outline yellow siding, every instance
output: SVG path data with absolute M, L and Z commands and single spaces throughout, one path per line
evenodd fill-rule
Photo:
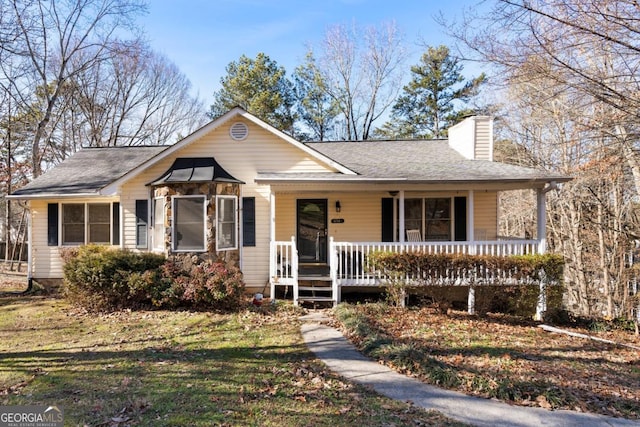
M 32 236 L 32 260 L 31 273 L 33 278 L 38 279 L 44 279 L 63 278 L 62 260 L 60 256 L 60 247 L 56 246 L 48 246 L 48 220 L 47 216 L 49 203 L 58 203 L 60 200 L 30 200 Z M 114 198 L 105 198 L 97 199 L 64 199 L 63 203 L 85 203 L 108 202 L 118 201 Z
M 329 193 L 281 194 L 277 194 L 276 209 L 276 239 L 280 241 L 289 241 L 296 233 L 296 199 L 328 199 L 328 235 L 336 241 L 372 242 L 381 241 L 381 199 L 389 196 L 387 192 L 351 193 Z M 338 199 L 341 203 L 341 213 L 336 213 L 335 208 L 335 203 Z M 344 223 L 331 223 L 332 219 L 344 219 Z
M 475 159 L 480 160 L 493 160 L 492 124 L 490 117 L 481 116 L 479 117 L 475 117 Z
M 241 267 L 248 287 L 262 289 L 268 277 L 269 265 L 269 248 L 270 186 L 255 184 L 255 177 L 260 172 L 335 172 L 303 151 L 262 128 L 249 121 L 239 119 L 223 125 L 150 168 L 123 185 L 121 205 L 123 210 L 122 222 L 124 234 L 123 246 L 131 249 L 135 248 L 136 236 L 135 200 L 149 198 L 147 183 L 160 177 L 171 165 L 176 157 L 213 157 L 229 174 L 246 183 L 241 187 L 241 197 L 256 197 L 256 247 L 241 247 Z M 243 121 L 249 128 L 249 136 L 243 141 L 234 141 L 229 135 L 229 126 L 238 121 Z
M 145 185 L 161 176 L 171 165 L 176 157 L 213 157 L 234 177 L 245 182 L 241 187 L 241 197 L 256 197 L 256 247 L 241 247 L 241 266 L 247 286 L 251 290 L 262 290 L 268 278 L 269 263 L 270 213 L 271 186 L 255 184 L 255 176 L 261 172 L 336 172 L 298 148 L 251 122 L 239 119 L 249 126 L 249 137 L 243 141 L 234 141 L 228 134 L 229 128 L 235 121 L 223 125 L 178 151 L 124 184 L 120 190 L 122 239 L 121 243 L 124 248 L 135 249 L 136 233 L 135 200 L 149 198 L 149 188 Z M 289 241 L 296 232 L 296 199 L 328 199 L 328 234 L 336 241 L 372 242 L 381 240 L 381 199 L 389 196 L 388 191 L 370 191 L 373 187 L 361 186 L 348 188 L 352 191 L 345 191 L 346 186 L 338 184 L 328 191 L 321 186 L 298 185 L 276 187 L 276 239 Z M 35 278 L 62 278 L 62 267 L 58 247 L 47 247 L 47 201 L 32 201 L 33 223 L 33 260 L 32 271 Z M 485 229 L 488 239 L 495 239 L 497 219 L 497 192 L 475 191 L 475 211 L 476 229 Z M 452 197 L 457 193 L 448 191 L 440 192 L 411 191 L 406 193 L 406 197 Z M 340 213 L 335 212 L 335 200 L 340 200 L 342 209 Z M 331 223 L 331 219 L 344 219 L 343 223 Z M 65 200 L 65 202 L 84 202 L 92 200 Z
M 494 191 L 486 192 L 475 191 L 474 194 L 474 210 L 475 230 L 482 230 L 486 235 L 486 240 L 495 240 L 497 237 L 497 192 Z M 482 236 L 476 236 L 477 241 Z

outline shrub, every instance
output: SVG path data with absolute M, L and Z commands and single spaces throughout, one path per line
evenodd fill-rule
M 228 267 L 222 262 L 206 261 L 192 267 L 190 272 L 181 271 L 177 269 L 172 272 L 176 286 L 168 290 L 175 295 L 179 295 L 183 301 L 196 308 L 213 308 L 221 310 L 236 310 L 244 304 L 244 295 L 245 287 L 240 270 L 234 267 Z
M 103 246 L 87 245 L 65 252 L 64 279 L 64 293 L 71 302 L 93 312 L 114 310 L 125 308 L 159 307 L 164 308 L 189 307 L 203 309 L 236 310 L 245 303 L 244 294 L 245 288 L 240 270 L 234 267 L 227 267 L 224 263 L 207 261 L 196 265 L 190 266 L 188 270 L 180 264 L 171 260 L 166 260 L 162 255 L 150 253 L 136 253 L 126 250 L 108 248 Z
M 443 313 L 447 312 L 454 302 L 445 278 L 457 273 L 470 285 L 479 284 L 476 300 L 476 310 L 480 312 L 491 311 L 500 311 L 523 315 L 535 312 L 539 290 L 537 281 L 544 280 L 554 286 L 547 286 L 549 306 L 561 304 L 562 287 L 557 285 L 561 284 L 564 262 L 563 257 L 555 254 L 512 256 L 502 256 L 405 252 L 394 253 L 386 252 L 375 252 L 368 256 L 369 267 L 381 273 L 386 278 L 385 289 L 389 303 L 399 306 L 404 299 L 409 286 L 416 288 L 425 285 L 429 291 L 425 291 L 434 301 Z M 492 277 L 497 287 L 482 282 L 486 276 Z M 516 286 L 505 286 L 516 280 L 522 283 Z
M 418 252 L 373 252 L 368 259 L 371 267 L 388 275 L 395 272 L 417 278 L 426 283 L 437 283 L 441 277 L 446 277 L 450 271 L 462 271 L 475 272 L 492 271 L 496 277 L 510 277 L 518 279 L 528 279 L 539 280 L 543 271 L 547 282 L 554 283 L 560 283 L 562 279 L 564 260 L 562 256 L 555 254 L 508 256 L 453 254 L 439 253 L 435 254 Z
M 64 266 L 64 293 L 71 302 L 81 306 L 90 311 L 101 311 L 117 309 L 127 307 L 137 307 L 151 304 L 151 296 L 155 291 L 158 284 L 158 275 L 155 271 L 166 261 L 162 255 L 150 253 L 134 253 L 130 251 L 118 249 L 114 250 L 107 247 L 93 245 L 81 246 L 74 255 L 68 256 Z

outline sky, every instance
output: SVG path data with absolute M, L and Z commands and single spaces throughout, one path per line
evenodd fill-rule
M 417 63 L 423 50 L 419 45 L 420 41 L 432 46 L 443 44 L 453 46 L 452 42 L 433 18 L 441 13 L 447 20 L 461 19 L 463 10 L 474 7 L 481 0 L 235 0 L 149 0 L 149 12 L 140 22 L 152 47 L 169 58 L 189 79 L 193 86 L 194 95 L 199 95 L 208 107 L 213 101 L 213 93 L 220 88 L 220 80 L 226 73 L 225 68 L 230 62 L 238 60 L 242 54 L 252 58 L 262 51 L 279 65 L 284 67 L 289 75 L 302 63 L 309 46 L 318 46 L 328 28 L 337 24 L 365 26 L 377 26 L 385 22 L 394 21 L 404 37 L 406 47 L 411 53 L 407 67 Z

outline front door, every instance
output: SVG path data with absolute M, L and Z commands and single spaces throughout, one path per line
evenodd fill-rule
M 328 204 L 326 199 L 299 199 L 297 202 L 297 244 L 299 259 L 299 263 L 320 263 L 325 264 L 327 261 L 327 208 Z

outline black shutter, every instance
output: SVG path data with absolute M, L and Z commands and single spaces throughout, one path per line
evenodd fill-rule
M 58 231 L 59 211 L 59 207 L 57 203 L 48 203 L 48 215 L 47 219 L 48 223 L 48 246 L 58 246 L 59 242 L 58 239 Z
M 136 200 L 135 204 L 136 208 L 135 215 L 136 213 L 136 248 L 147 248 L 148 242 L 147 236 L 148 224 L 148 200 Z
M 255 197 L 244 197 L 242 201 L 243 205 L 242 207 L 243 211 L 242 219 L 243 235 L 243 246 L 256 246 L 255 201 Z
M 382 232 L 381 230 L 382 238 L 382 242 L 392 242 L 394 237 L 394 220 L 393 216 L 394 210 L 394 198 L 382 198 L 382 209 L 381 213 L 382 223 Z
M 120 203 L 115 201 L 112 205 L 112 245 L 120 245 Z
M 467 201 L 466 197 L 454 197 L 454 241 L 467 241 Z

